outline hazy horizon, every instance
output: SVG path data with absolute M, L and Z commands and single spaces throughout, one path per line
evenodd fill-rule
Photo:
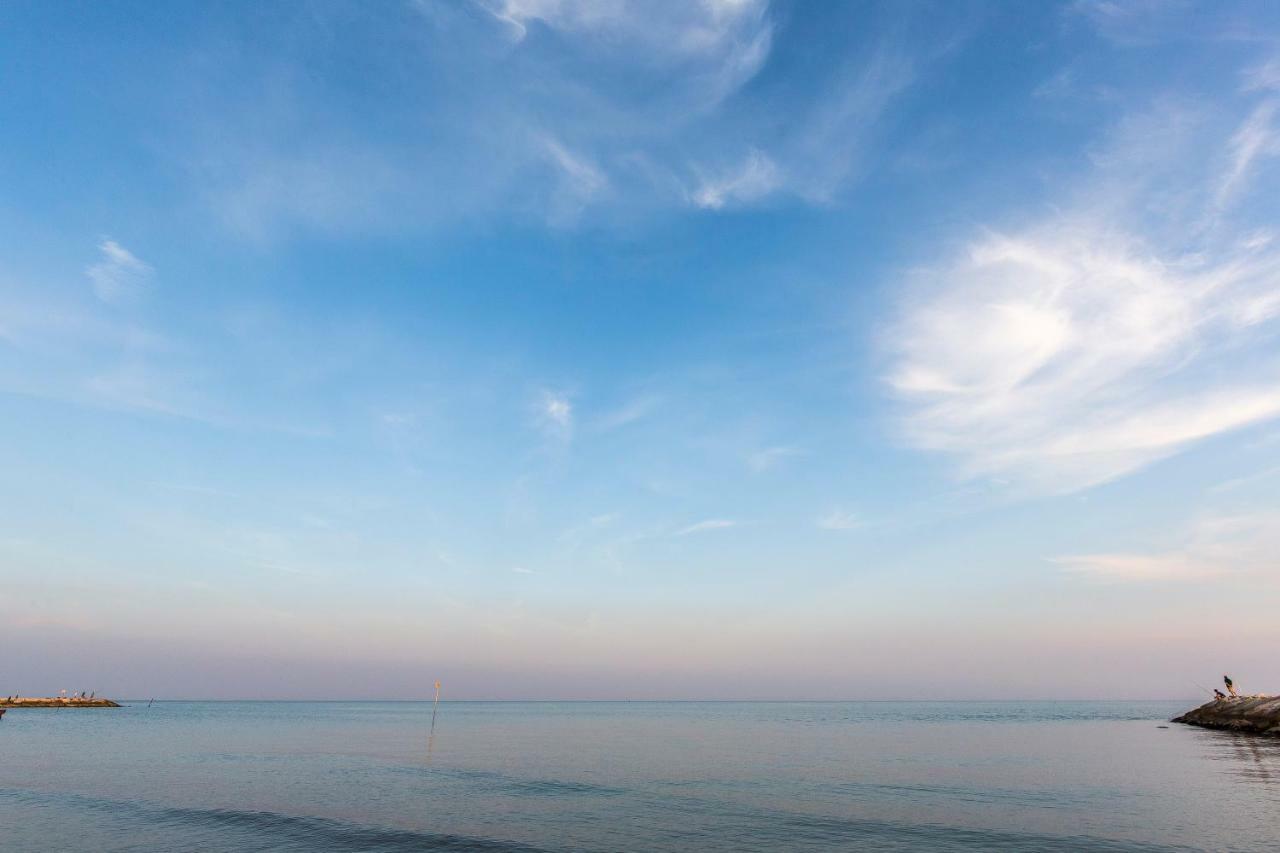
M 428 698 L 438 677 L 449 699 L 1194 699 L 1230 673 L 1244 692 L 1280 691 L 1280 52 L 1280 3 L 806 4 L 784 0 L 460 0 L 336 3 L 5 5 L 0 35 L 0 629 L 6 662 L 0 693 L 220 698 Z

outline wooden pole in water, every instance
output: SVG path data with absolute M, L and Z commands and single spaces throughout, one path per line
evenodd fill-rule
M 434 684 L 435 690 L 433 705 L 433 710 L 427 746 L 426 761 L 428 765 L 431 763 L 434 744 L 434 731 L 438 709 L 441 685 L 440 681 L 436 680 Z
M 435 689 L 435 693 L 433 705 L 433 711 L 431 727 L 431 732 L 433 733 L 436 720 L 436 715 L 438 711 L 438 705 L 440 696 L 441 682 L 437 679 L 434 685 Z

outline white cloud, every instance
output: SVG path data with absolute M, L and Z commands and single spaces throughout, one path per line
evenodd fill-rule
M 958 455 L 965 476 L 1008 479 L 1031 491 L 1062 494 L 1109 480 L 1178 452 L 1197 440 L 1280 416 L 1280 363 L 1254 346 L 1260 330 L 1280 313 L 1280 256 L 1266 239 L 1257 239 L 1260 223 L 1212 202 L 1222 175 L 1193 176 L 1195 165 L 1160 162 L 1143 184 L 1142 155 L 1159 162 L 1180 148 L 1164 138 L 1153 144 L 1137 136 L 1096 157 L 1099 179 L 1078 204 L 1012 234 L 986 233 L 943 266 L 918 273 L 922 287 L 906 302 L 888 343 L 893 365 L 887 381 L 904 402 L 904 434 L 913 445 Z M 1164 207 L 1179 212 L 1157 221 L 1147 211 Z M 1235 135 L 1236 141 L 1257 118 L 1255 112 Z
M 115 303 L 134 297 L 141 293 L 151 276 L 152 268 L 114 240 L 105 237 L 98 245 L 102 259 L 86 268 L 85 272 L 91 282 L 95 295 L 104 302 Z
M 721 209 L 729 204 L 742 204 L 754 202 L 768 195 L 781 186 L 782 180 L 775 163 L 762 153 L 753 149 L 747 156 L 744 162 L 732 173 L 704 181 L 693 194 L 692 199 L 695 206 L 716 210 Z
M 536 415 L 539 423 L 545 432 L 552 436 L 566 440 L 572 435 L 574 422 L 574 415 L 572 403 L 566 395 L 548 391 L 543 391 L 536 405 Z
M 512 568 L 512 572 L 522 574 L 534 574 L 535 572 L 530 569 L 518 566 Z
M 681 536 L 705 532 L 730 528 L 737 526 L 737 522 L 725 519 L 708 519 L 690 525 L 675 532 L 675 536 Z
M 827 530 L 851 530 L 863 526 L 863 520 L 854 513 L 839 509 L 833 509 L 817 519 L 815 523 L 819 528 Z
M 600 28 L 611 24 L 616 25 L 623 17 L 625 3 L 606 0 L 598 2 L 588 2 L 584 0 L 479 0 L 479 4 L 510 27 L 513 38 L 523 40 L 528 34 L 528 25 L 533 21 L 540 21 L 557 29 L 586 30 Z
M 545 402 L 545 413 L 548 419 L 559 426 L 566 427 L 570 426 L 572 421 L 572 407 L 568 400 L 562 397 L 549 397 Z
M 604 46 L 615 50 L 620 42 L 643 47 L 661 56 L 715 56 L 737 65 L 759 51 L 762 37 L 767 43 L 772 27 L 767 18 L 768 0 L 595 0 L 476 0 L 480 5 L 508 26 L 514 39 L 520 41 L 528 37 L 530 25 L 535 22 L 557 31 L 605 37 Z
M 1196 523 L 1182 546 L 1176 549 L 1146 553 L 1102 553 L 1059 557 L 1053 561 L 1069 572 L 1094 579 L 1118 582 L 1162 582 L 1202 580 L 1226 575 L 1263 574 L 1275 576 L 1274 555 L 1280 547 L 1280 513 L 1259 513 L 1255 514 L 1209 516 Z

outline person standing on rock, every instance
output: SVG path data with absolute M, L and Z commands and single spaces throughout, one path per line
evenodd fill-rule
M 1238 698 L 1238 693 L 1234 687 L 1232 679 L 1228 676 L 1224 674 L 1223 679 L 1228 692 L 1232 698 Z

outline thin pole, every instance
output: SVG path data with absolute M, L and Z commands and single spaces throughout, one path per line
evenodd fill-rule
M 434 684 L 435 692 L 433 707 L 433 711 L 431 727 L 431 732 L 433 735 L 436 719 L 436 715 L 438 711 L 438 705 L 440 697 L 441 682 L 437 679 Z

